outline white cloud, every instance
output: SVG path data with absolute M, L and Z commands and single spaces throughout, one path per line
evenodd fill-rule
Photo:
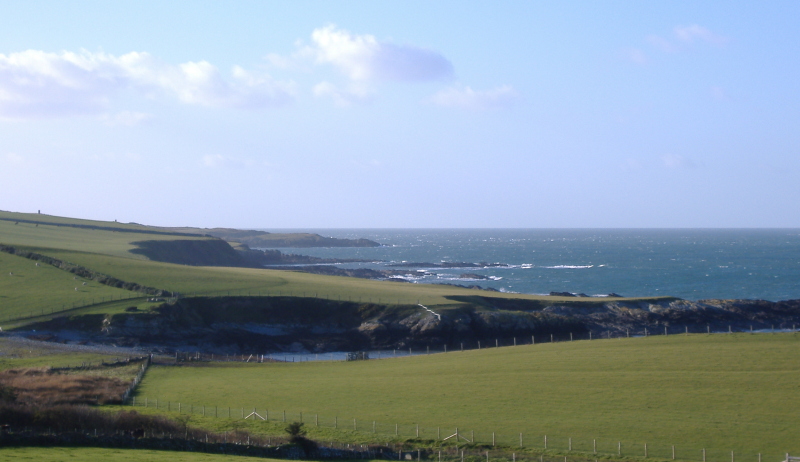
M 27 51 L 0 55 L 0 117 L 15 119 L 20 118 L 56 117 L 80 114 L 98 114 L 107 110 L 115 96 L 124 90 L 133 89 L 152 97 L 171 95 L 184 103 L 215 107 L 263 107 L 283 104 L 291 100 L 294 92 L 292 84 L 277 82 L 264 75 L 255 75 L 235 66 L 229 79 L 225 79 L 216 67 L 205 61 L 172 65 L 161 62 L 147 53 L 133 52 L 118 56 L 103 53 L 73 52 L 50 53 L 36 50 Z
M 433 80 L 453 77 L 453 65 L 438 52 L 409 45 L 399 45 L 379 41 L 372 35 L 356 35 L 331 25 L 313 31 L 312 36 L 313 46 L 306 48 L 303 53 L 312 55 L 317 63 L 333 65 L 351 79 L 360 81 L 375 80 L 418 81 Z
M 478 110 L 499 108 L 509 106 L 515 103 L 519 99 L 519 95 L 511 86 L 506 85 L 483 91 L 475 91 L 471 87 L 459 85 L 447 88 L 438 92 L 431 97 L 431 102 L 439 106 Z
M 313 92 L 316 97 L 331 97 L 338 106 L 349 106 L 355 104 L 362 104 L 374 100 L 375 92 L 366 86 L 357 84 L 351 84 L 347 89 L 342 89 L 331 83 L 323 81 L 313 87 Z
M 672 154 L 667 154 L 661 157 L 664 166 L 670 169 L 688 169 L 695 168 L 696 164 L 691 160 L 684 157 L 680 155 Z
M 693 42 L 697 39 L 716 45 L 724 45 L 728 40 L 727 38 L 713 33 L 704 27 L 695 24 L 688 26 L 676 26 L 673 31 L 675 36 L 681 41 L 689 43 Z

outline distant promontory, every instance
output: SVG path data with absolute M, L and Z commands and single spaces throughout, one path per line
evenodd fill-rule
M 323 247 L 380 247 L 380 243 L 367 239 L 348 239 L 328 237 L 310 233 L 275 233 L 253 230 L 243 230 L 227 228 L 175 228 L 174 231 L 204 234 L 220 238 L 226 241 L 242 243 L 251 248 L 300 248 Z

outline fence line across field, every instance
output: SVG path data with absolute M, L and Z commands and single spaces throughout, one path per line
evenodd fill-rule
M 370 434 L 401 438 L 412 438 L 446 446 L 450 444 L 489 447 L 507 451 L 515 448 L 553 453 L 564 453 L 584 456 L 650 458 L 665 460 L 678 460 L 706 462 L 778 462 L 778 457 L 783 457 L 786 451 L 777 451 L 767 459 L 763 459 L 764 453 L 752 453 L 711 448 L 690 448 L 683 446 L 621 440 L 606 438 L 577 438 L 554 435 L 528 433 L 524 432 L 504 433 L 469 430 L 453 427 L 427 427 L 416 424 L 387 423 L 378 421 L 305 412 L 288 412 L 284 410 L 273 410 L 263 407 L 232 407 L 210 406 L 133 396 L 126 403 L 133 407 L 155 408 L 163 411 L 217 418 L 284 424 L 301 422 L 310 427 L 330 428 L 364 434 Z M 794 458 L 786 462 L 800 462 Z

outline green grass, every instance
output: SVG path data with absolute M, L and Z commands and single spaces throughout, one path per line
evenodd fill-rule
M 145 259 L 145 257 L 128 252 L 136 246 L 131 242 L 150 240 L 180 240 L 210 239 L 204 237 L 180 236 L 143 233 L 134 231 L 141 230 L 158 230 L 158 228 L 145 227 L 140 225 L 134 226 L 121 225 L 111 222 L 93 222 L 81 223 L 85 220 L 59 219 L 50 216 L 50 221 L 56 223 L 71 223 L 76 222 L 93 226 L 119 227 L 119 231 L 77 228 L 42 224 L 22 223 L 15 225 L 13 221 L 0 220 L 0 243 L 8 245 L 35 248 L 62 249 L 121 256 L 128 258 Z M 9 213 L 0 213 L 1 218 Z M 36 219 L 37 215 L 33 215 L 30 219 Z
M 78 366 L 84 363 L 96 364 L 102 361 L 111 362 L 115 359 L 126 357 L 125 355 L 106 354 L 71 350 L 58 344 L 37 342 L 26 342 L 12 337 L 0 338 L 0 370 L 19 368 L 54 367 Z
M 107 286 L 94 281 L 84 279 L 50 265 L 41 263 L 37 267 L 35 261 L 5 253 L 0 253 L 0 319 L 39 314 L 45 314 L 74 306 L 92 304 L 114 299 L 126 298 L 137 295 L 128 291 Z
M 285 408 L 294 419 L 302 411 L 308 420 L 316 413 L 330 426 L 336 415 L 343 426 L 351 426 L 354 417 L 366 427 L 374 420 L 380 422 L 384 431 L 402 423 L 407 436 L 413 423 L 423 425 L 428 438 L 437 426 L 450 431 L 457 427 L 475 431 L 482 441 L 490 440 L 492 431 L 508 444 L 514 444 L 522 431 L 531 445 L 542 445 L 543 435 L 549 435 L 551 446 L 565 447 L 569 436 L 585 450 L 596 437 L 604 450 L 616 452 L 616 441 L 623 441 L 627 451 L 642 451 L 643 443 L 650 444 L 650 456 L 659 451 L 664 458 L 671 444 L 698 457 L 700 448 L 712 448 L 720 454 L 761 452 L 775 456 L 800 449 L 796 436 L 800 398 L 800 336 L 795 334 L 759 335 L 736 334 L 658 337 L 571 342 L 494 349 L 380 361 L 254 365 L 226 364 L 215 367 L 152 367 L 138 391 L 139 401 L 145 398 L 237 409 L 268 408 L 276 416 Z
M 82 461 L 94 460 L 108 462 L 244 462 L 254 462 L 275 461 L 278 459 L 272 459 L 238 456 L 230 456 L 193 452 L 161 451 L 142 449 L 92 448 L 58 447 L 41 448 L 37 447 L 24 447 L 20 448 L 0 448 L 0 461 L 24 461 L 47 462 Z

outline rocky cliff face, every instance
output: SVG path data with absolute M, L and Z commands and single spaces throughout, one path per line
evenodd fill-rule
M 473 349 L 479 340 L 484 345 L 498 343 L 507 345 L 517 338 L 529 344 L 532 336 L 542 341 L 576 338 L 628 335 L 663 334 L 665 326 L 670 333 L 717 331 L 723 330 L 744 331 L 769 328 L 791 328 L 793 324 L 800 326 L 800 300 L 773 302 L 757 300 L 706 300 L 694 302 L 676 299 L 647 302 L 618 301 L 543 305 L 537 302 L 526 307 L 526 300 L 516 300 L 516 310 L 500 309 L 482 304 L 447 310 L 437 316 L 417 306 L 385 306 L 293 297 L 222 297 L 184 299 L 173 305 L 164 305 L 152 313 L 116 315 L 104 321 L 102 335 L 122 344 L 142 343 L 176 348 L 190 346 L 210 351 L 241 352 L 264 351 L 307 351 L 314 352 L 388 348 L 458 348 L 462 343 Z

